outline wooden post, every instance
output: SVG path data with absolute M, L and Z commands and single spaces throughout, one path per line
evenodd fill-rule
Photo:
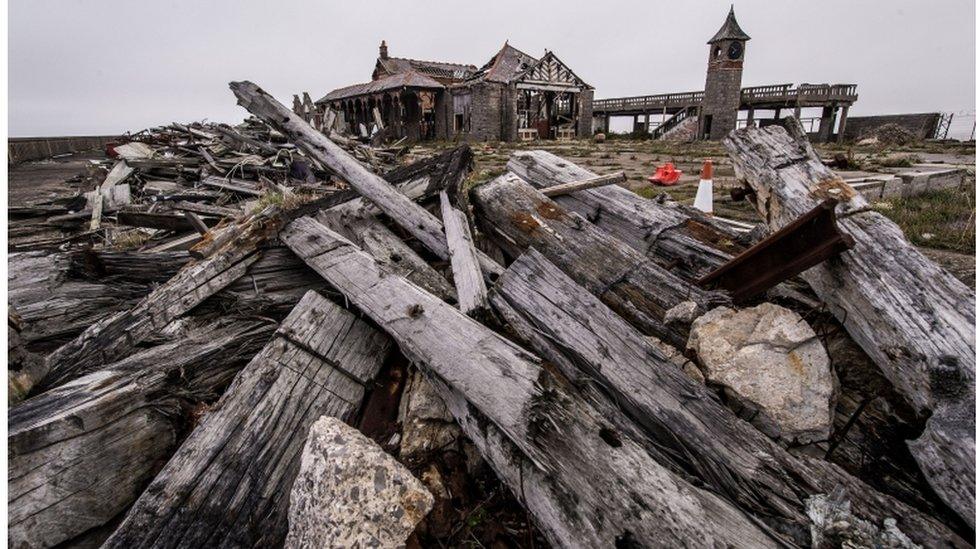
M 786 129 L 775 127 L 734 132 L 725 140 L 738 178 L 747 182 L 756 193 L 755 206 L 772 230 L 778 230 L 830 196 L 837 199 L 838 228 L 855 240 L 854 248 L 827 262 L 807 270 L 801 275 L 888 379 L 898 393 L 923 421 L 931 413 L 921 437 L 907 444 L 932 487 L 972 528 L 975 511 L 972 488 L 976 479 L 972 457 L 976 452 L 974 416 L 974 381 L 976 366 L 971 336 L 976 330 L 976 301 L 971 290 L 908 243 L 898 225 L 870 208 L 868 202 L 822 163 L 797 122 L 787 120 Z
M 476 252 L 467 219 L 464 213 L 452 206 L 446 191 L 441 191 L 439 196 L 442 218 L 449 248 L 454 283 L 457 291 L 459 308 L 465 314 L 476 317 L 488 309 L 487 289 L 477 261 Z
M 575 193 L 584 190 L 619 184 L 625 182 L 627 178 L 624 172 L 616 172 L 607 175 L 594 177 L 572 182 L 550 186 L 540 189 L 541 194 L 550 198 Z

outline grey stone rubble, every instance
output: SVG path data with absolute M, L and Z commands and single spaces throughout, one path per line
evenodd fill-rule
M 693 321 L 688 347 L 697 357 L 707 380 L 724 388 L 726 392 L 745 407 L 747 419 L 771 437 L 804 443 L 827 439 L 831 432 L 834 387 L 836 383 L 827 353 L 812 329 L 797 313 L 778 305 L 765 303 L 738 311 L 724 307 L 715 308 Z
M 411 533 L 433 506 L 433 496 L 408 470 L 361 433 L 336 418 L 323 416 L 312 427 L 302 455 L 300 471 L 293 485 L 289 510 L 289 532 L 284 546 L 288 548 L 331 547 L 402 547 Z

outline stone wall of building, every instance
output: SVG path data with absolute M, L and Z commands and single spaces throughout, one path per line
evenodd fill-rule
M 918 139 L 933 138 L 938 127 L 940 113 L 921 113 L 917 114 L 906 114 L 848 117 L 846 122 L 845 133 L 845 140 L 855 140 L 868 135 L 874 130 L 886 124 L 896 124 L 912 134 Z
M 518 130 L 517 100 L 518 94 L 515 83 L 511 83 L 502 90 L 501 113 L 501 139 L 509 142 L 517 140 Z
M 710 140 L 719 140 L 735 129 L 741 91 L 741 69 L 730 68 L 728 69 L 712 69 L 707 73 L 705 94 L 703 99 L 699 121 L 700 127 L 704 129 L 705 117 L 711 114 Z
M 583 90 L 580 94 L 580 109 L 578 117 L 577 134 L 577 138 L 588 138 L 592 136 L 593 132 L 593 102 L 594 90 Z
M 470 138 L 477 141 L 496 141 L 501 139 L 502 85 L 497 83 L 481 82 L 472 86 L 471 113 L 471 125 Z

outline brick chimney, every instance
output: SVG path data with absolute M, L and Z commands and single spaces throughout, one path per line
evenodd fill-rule
M 387 46 L 385 40 L 382 40 L 379 49 L 380 58 L 385 60 L 388 59 L 388 51 Z

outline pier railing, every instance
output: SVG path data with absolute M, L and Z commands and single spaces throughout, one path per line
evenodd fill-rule
M 807 104 L 813 106 L 834 102 L 841 103 L 852 103 L 857 99 L 856 84 L 802 84 L 796 87 L 792 84 L 781 84 L 742 88 L 741 93 L 741 105 L 748 106 L 753 104 L 774 105 L 786 107 Z M 593 100 L 593 113 L 611 114 L 618 113 L 640 113 L 673 107 L 682 108 L 701 105 L 704 95 L 703 90 L 693 92 L 672 93 Z

